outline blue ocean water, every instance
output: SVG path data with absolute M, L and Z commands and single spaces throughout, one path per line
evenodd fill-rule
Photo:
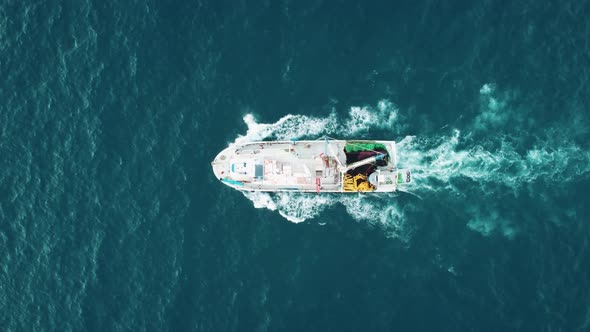
M 4 0 L 0 5 L 0 325 L 3 331 L 115 331 L 124 330 L 217 331 L 513 331 L 585 331 L 590 329 L 590 235 L 588 198 L 590 181 L 590 26 L 588 1 L 459 1 L 450 3 L 429 1 L 267 1 L 257 2 L 207 1 L 49 2 Z M 352 195 L 242 194 L 217 181 L 209 164 L 219 151 L 238 140 L 316 138 L 325 135 L 340 138 L 391 139 L 398 141 L 400 165 L 413 169 L 415 183 L 404 192 L 388 195 Z

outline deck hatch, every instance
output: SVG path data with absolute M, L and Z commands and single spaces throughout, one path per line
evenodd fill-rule
M 255 165 L 255 178 L 258 179 L 262 179 L 263 177 L 263 165 Z

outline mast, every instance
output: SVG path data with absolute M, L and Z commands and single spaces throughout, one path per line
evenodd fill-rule
M 384 159 L 386 155 L 384 154 L 380 154 L 373 156 L 353 163 L 348 165 L 342 169 L 342 172 L 346 172 L 352 169 L 368 164 Z

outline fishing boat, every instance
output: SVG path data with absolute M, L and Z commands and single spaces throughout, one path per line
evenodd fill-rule
M 233 144 L 219 153 L 212 163 L 213 172 L 220 181 L 232 188 L 243 191 L 284 192 L 348 193 L 359 192 L 393 192 L 412 181 L 410 169 L 397 169 L 396 145 L 394 141 L 368 140 L 340 140 L 324 137 L 319 140 L 262 141 Z

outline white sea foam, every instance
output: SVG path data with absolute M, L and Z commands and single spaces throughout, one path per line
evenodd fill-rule
M 485 83 L 480 90 L 480 94 L 485 95 L 491 94 L 495 89 L 495 84 Z
M 538 117 L 540 109 L 529 105 L 523 102 L 519 91 L 515 90 L 509 90 L 505 91 L 496 88 L 495 84 L 485 84 L 480 90 L 478 112 L 467 129 L 470 131 L 468 134 L 475 137 L 484 137 L 492 135 L 509 135 L 516 139 L 525 137 L 529 134 L 538 130 L 541 125 L 546 126 Z M 555 124 L 559 129 L 564 128 L 573 129 L 579 134 L 583 134 L 587 133 L 587 128 L 588 120 L 576 115 L 582 112 L 570 112 L 574 116 L 568 121 Z M 564 113 L 570 107 L 564 106 Z M 558 128 L 545 128 L 550 130 Z
M 536 183 L 555 191 L 577 179 L 590 173 L 590 153 L 564 137 L 556 134 L 549 135 L 532 148 L 521 152 L 509 141 L 501 139 L 496 149 L 487 149 L 479 145 L 471 146 L 467 148 L 462 143 L 463 137 L 457 129 L 452 135 L 440 137 L 435 139 L 408 137 L 398 143 L 398 152 L 403 158 L 404 166 L 413 169 L 414 184 L 412 190 L 421 196 L 442 191 L 453 194 L 461 200 L 469 199 L 471 194 L 476 193 L 481 200 L 481 204 L 471 200 L 468 208 L 463 207 L 467 212 L 469 220 L 468 227 L 485 235 L 497 232 L 511 238 L 517 233 L 518 227 L 514 223 L 515 218 L 507 213 L 503 207 L 493 205 L 500 192 L 506 192 L 515 197 L 524 194 L 535 196 L 542 195 L 532 186 Z M 457 186 L 458 181 L 463 181 L 461 186 Z M 469 181 L 467 188 L 464 181 Z
M 311 137 L 320 135 L 324 133 L 329 133 L 334 132 L 338 124 L 335 113 L 331 113 L 327 118 L 319 118 L 300 115 L 287 115 L 283 117 L 276 122 L 271 124 L 257 123 L 253 114 L 248 114 L 244 116 L 244 121 L 248 127 L 246 135 L 241 135 L 236 139 L 234 143 L 238 143 L 251 141 L 262 140 L 271 137 L 278 140 L 287 140 L 296 139 L 302 137 Z
M 399 207 L 395 199 L 396 194 L 382 194 L 373 196 L 365 194 L 357 194 L 338 196 L 337 201 L 345 207 L 348 214 L 356 220 L 365 222 L 382 227 L 386 231 L 389 236 L 398 238 L 405 241 L 409 240 L 412 229 L 408 224 L 403 209 Z
M 291 193 L 287 192 L 268 194 L 270 193 L 248 192 L 244 192 L 244 195 L 253 202 L 255 208 L 266 208 L 272 211 L 278 210 L 279 214 L 291 222 L 298 223 L 318 216 L 322 211 L 337 202 L 325 195 L 312 195 L 297 193 Z
M 243 119 L 248 128 L 246 134 L 238 136 L 233 143 L 238 143 L 265 139 L 270 138 L 278 140 L 287 140 L 305 138 L 316 138 L 322 135 L 344 135 L 348 136 L 367 132 L 372 129 L 386 129 L 399 131 L 403 127 L 398 120 L 399 116 L 397 107 L 388 100 L 380 100 L 376 107 L 369 106 L 357 107 L 351 107 L 347 117 L 340 119 L 334 111 L 324 118 L 299 115 L 286 115 L 274 123 L 269 124 L 257 122 L 254 114 L 246 114 Z
M 412 169 L 415 181 L 414 190 L 426 190 L 430 191 L 443 190 L 455 190 L 452 180 L 458 178 L 468 179 L 485 189 L 485 186 L 501 185 L 509 187 L 514 191 L 522 190 L 526 184 L 539 180 L 549 182 L 555 185 L 567 182 L 590 172 L 590 153 L 562 136 L 550 135 L 530 149 L 523 152 L 518 152 L 513 143 L 503 138 L 498 138 L 497 148 L 487 149 L 480 145 L 472 145 L 462 144 L 463 137 L 460 131 L 456 130 L 451 135 L 434 138 L 418 138 L 409 136 L 398 142 L 398 152 L 403 167 Z
M 401 122 L 399 122 L 399 111 L 394 104 L 387 100 L 380 100 L 375 108 L 369 106 L 359 107 L 351 107 L 347 119 L 345 119 L 343 127 L 337 128 L 340 134 L 352 135 L 360 133 L 366 132 L 372 129 L 389 129 L 397 133 L 401 131 L 403 127 Z
M 480 90 L 480 106 L 479 113 L 475 118 L 473 124 L 473 130 L 483 131 L 501 128 L 509 123 L 513 126 L 515 122 L 521 122 L 522 118 L 523 112 L 514 112 L 514 110 L 510 111 L 507 106 L 511 99 L 511 95 L 509 93 L 497 92 L 495 84 L 484 84 Z
M 404 211 L 400 209 L 393 199 L 394 194 L 374 196 L 363 194 L 347 194 L 343 195 L 333 194 L 321 195 L 283 192 L 279 193 L 272 193 L 244 192 L 245 196 L 253 202 L 255 208 L 264 208 L 274 211 L 278 211 L 281 216 L 294 223 L 298 223 L 318 217 L 323 211 L 336 205 L 341 205 L 353 219 L 375 225 L 383 228 L 389 236 L 408 241 L 411 230 L 404 215 Z
M 457 205 L 475 191 L 482 195 L 482 203 L 473 202 L 472 206 L 465 208 L 468 228 L 486 235 L 498 232 L 512 238 L 519 230 L 512 223 L 514 218 L 489 202 L 500 190 L 517 195 L 524 193 L 535 194 L 530 188 L 530 183 L 543 182 L 554 187 L 590 173 L 590 152 L 583 149 L 570 140 L 560 130 L 548 130 L 546 136 L 539 139 L 529 150 L 524 150 L 506 136 L 495 135 L 489 136 L 488 141 L 474 141 L 471 136 L 456 129 L 434 137 L 408 136 L 398 142 L 398 156 L 401 167 L 413 169 L 414 183 L 405 189 L 419 197 L 436 196 L 445 191 L 445 198 L 456 199 Z M 237 138 L 235 142 L 266 139 L 290 140 L 296 138 L 316 138 L 324 134 L 344 138 L 360 136 L 372 130 L 385 130 L 391 132 L 391 136 L 400 134 L 405 127 L 396 105 L 384 99 L 375 106 L 352 107 L 343 119 L 333 112 L 325 118 L 299 115 L 288 115 L 271 124 L 258 123 L 252 114 L 245 115 L 244 120 L 248 127 L 247 133 Z M 318 217 L 327 208 L 337 205 L 343 206 L 349 215 L 356 220 L 382 226 L 393 236 L 406 239 L 411 229 L 407 221 L 407 211 L 398 207 L 396 198 L 380 195 L 321 195 L 290 193 L 244 193 L 253 202 L 255 207 L 278 211 L 280 215 L 293 222 L 300 222 Z M 506 109 L 511 94 L 498 92 L 494 84 L 486 84 L 481 89 L 482 106 L 469 129 L 482 131 L 505 125 L 518 119 Z

